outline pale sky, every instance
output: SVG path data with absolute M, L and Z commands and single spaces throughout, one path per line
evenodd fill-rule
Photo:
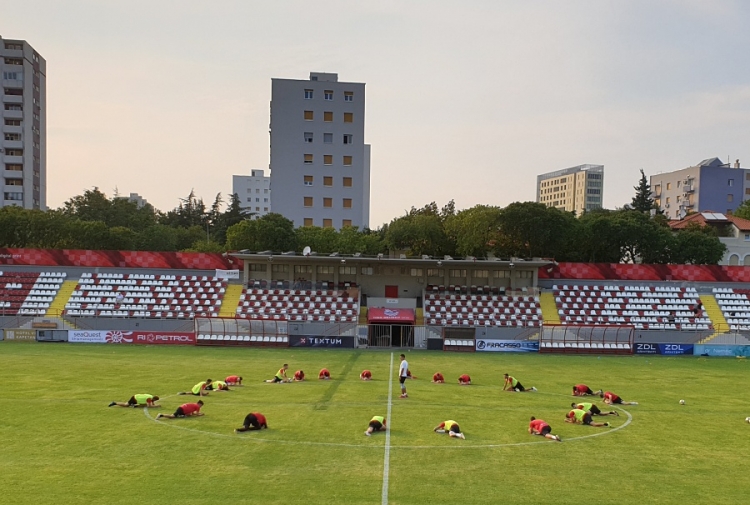
M 162 211 L 172 209 L 192 188 L 210 204 L 218 192 L 230 194 L 233 174 L 249 174 L 252 168 L 268 169 L 270 78 L 307 79 L 310 71 L 336 72 L 340 81 L 366 82 L 366 142 L 371 144 L 371 228 L 376 228 L 413 206 L 454 199 L 459 210 L 477 204 L 500 205 L 535 199 L 535 175 L 585 163 L 605 165 L 604 207 L 616 208 L 630 201 L 642 167 L 647 175 L 683 168 L 710 157 L 740 159 L 744 168 L 750 165 L 750 2 L 724 0 L 458 1 L 437 0 L 319 1 L 67 0 L 0 0 L 0 36 L 27 40 L 47 61 L 47 201 L 51 208 L 95 185 L 108 194 L 137 192 Z

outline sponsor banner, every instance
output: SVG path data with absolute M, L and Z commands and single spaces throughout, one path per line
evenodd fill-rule
M 634 343 L 634 354 L 648 354 L 671 355 L 693 355 L 694 351 L 693 344 L 673 344 L 651 343 Z
M 746 345 L 732 345 L 710 344 L 696 344 L 694 347 L 694 355 L 704 355 L 720 357 L 735 357 L 739 356 L 750 357 L 750 346 Z
M 171 332 L 125 331 L 117 330 L 103 331 L 91 330 L 87 331 L 75 330 L 70 330 L 68 334 L 68 341 L 76 343 L 103 343 L 116 344 L 177 345 L 195 345 L 196 339 L 194 333 L 181 332 Z
M 320 347 L 343 348 L 354 348 L 354 337 L 346 336 L 334 337 L 312 336 L 289 335 L 289 347 Z
M 483 352 L 539 352 L 539 341 L 500 340 L 494 339 L 479 339 L 475 341 L 476 351 Z
M 6 340 L 13 340 L 36 341 L 36 330 L 32 329 L 5 329 L 4 331 Z
M 239 279 L 240 275 L 239 270 L 228 270 L 216 269 L 215 277 L 222 279 Z

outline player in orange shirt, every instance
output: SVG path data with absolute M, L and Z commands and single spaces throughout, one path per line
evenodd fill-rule
M 560 436 L 551 434 L 551 426 L 544 421 L 545 420 L 537 419 L 533 415 L 530 419 L 529 427 L 528 430 L 529 434 L 543 436 L 549 439 L 558 441 L 562 441 Z
M 323 368 L 319 373 L 319 380 L 330 380 L 331 376 L 329 370 L 325 368 Z
M 370 371 L 371 370 L 363 370 L 365 371 L 361 372 L 360 377 L 361 380 L 366 381 L 372 380 L 372 375 Z
M 433 383 L 443 383 L 445 382 L 444 377 L 440 372 L 438 372 L 433 375 L 432 380 Z

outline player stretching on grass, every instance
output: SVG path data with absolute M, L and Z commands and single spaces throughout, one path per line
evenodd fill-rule
M 433 383 L 443 383 L 445 382 L 444 377 L 440 372 L 438 372 L 433 375 L 432 380 Z
M 454 420 L 449 420 L 442 423 L 434 428 L 434 432 L 439 433 L 448 433 L 450 437 L 465 439 L 465 435 L 461 431 L 459 425 Z
M 162 418 L 166 418 L 171 419 L 188 417 L 195 416 L 203 416 L 204 414 L 200 412 L 200 410 L 204 403 L 201 399 L 196 403 L 188 403 L 184 404 L 177 408 L 174 414 L 158 414 L 156 418 L 158 420 Z
M 604 399 L 604 402 L 610 405 L 615 405 L 613 404 L 622 405 L 638 405 L 638 402 L 631 401 L 627 402 L 624 401 L 617 395 L 608 391 L 602 394 L 600 390 L 600 397 Z
M 226 383 L 233 386 L 242 386 L 242 382 L 243 378 L 240 376 L 234 375 L 230 375 L 232 376 L 228 376 L 225 380 Z
M 538 390 L 534 387 L 527 389 L 515 378 L 506 373 L 504 375 L 505 381 L 503 391 L 514 392 L 519 392 L 536 391 Z
M 331 376 L 329 370 L 326 368 L 324 368 L 320 370 L 319 375 L 319 380 L 330 380 Z
M 150 407 L 152 408 L 161 406 L 155 404 L 155 402 L 159 400 L 159 396 L 156 396 L 148 394 L 136 394 L 131 397 L 127 402 L 117 402 L 113 401 L 107 406 L 110 407 L 114 406 L 127 407 Z
M 208 379 L 205 381 L 200 382 L 194 386 L 190 392 L 181 392 L 177 394 L 182 395 L 189 395 L 191 394 L 197 396 L 205 396 L 209 394 L 208 391 L 212 389 L 212 379 Z
M 573 409 L 578 409 L 590 412 L 594 416 L 605 416 L 612 415 L 619 416 L 619 413 L 615 411 L 603 412 L 598 408 L 595 404 L 586 402 L 575 402 L 570 404 Z
M 591 396 L 602 393 L 602 389 L 595 393 L 587 385 L 583 384 L 578 384 L 572 387 L 572 396 Z
M 360 379 L 364 381 L 368 381 L 372 380 L 372 375 L 370 370 L 363 370 L 360 375 Z
M 551 434 L 551 426 L 543 420 L 534 418 L 536 417 L 531 416 L 529 426 L 528 430 L 529 434 L 542 436 L 549 439 L 558 441 L 562 441 L 560 436 L 554 435 Z
M 260 413 L 250 413 L 244 419 L 242 428 L 235 429 L 235 433 L 248 431 L 259 430 L 263 428 L 268 429 L 267 423 L 266 419 L 264 415 Z
M 584 410 L 578 409 L 574 409 L 569 412 L 565 418 L 565 422 L 576 424 L 580 424 L 585 425 L 596 427 L 607 427 L 611 425 L 607 422 L 603 423 L 597 422 L 592 421 L 592 417 L 590 413 Z
M 212 384 L 212 389 L 216 391 L 230 391 L 228 383 L 224 381 L 214 381 Z
M 304 381 L 305 375 L 303 370 L 298 370 L 294 373 L 293 380 L 293 381 L 298 382 Z
M 404 354 L 401 354 L 400 356 L 399 379 L 400 384 L 401 392 L 400 398 L 407 398 L 408 396 L 405 384 L 405 381 L 408 377 L 408 362 L 407 362 Z
M 375 431 L 379 431 L 387 429 L 386 426 L 386 421 L 385 417 L 381 416 L 374 416 L 369 423 L 368 428 L 364 433 L 366 436 L 370 436 Z
M 464 374 L 458 377 L 458 381 L 459 385 L 471 385 L 471 379 L 469 375 L 468 374 Z
M 279 383 L 290 382 L 286 375 L 286 372 L 288 368 L 288 364 L 284 364 L 282 368 L 278 371 L 272 379 L 266 380 L 263 382 L 272 383 Z

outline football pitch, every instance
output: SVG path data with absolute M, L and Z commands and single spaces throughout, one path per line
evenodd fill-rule
M 418 379 L 407 381 L 409 398 L 399 399 L 398 351 L 130 346 L 1 342 L 0 347 L 0 422 L 2 491 L 0 503 L 15 504 L 383 504 L 575 504 L 586 503 L 745 504 L 750 486 L 750 423 L 750 363 L 742 359 L 686 357 L 611 357 L 489 353 L 464 354 L 420 351 L 406 352 L 410 370 Z M 640 405 L 621 407 L 619 417 L 593 418 L 613 423 L 609 429 L 563 423 L 572 401 L 570 390 L 576 382 L 611 391 Z M 208 378 L 220 379 L 233 374 L 244 376 L 244 386 L 204 397 L 203 417 L 155 421 L 158 412 L 169 413 L 196 397 L 175 395 Z M 124 402 L 137 393 L 159 394 L 161 409 L 107 408 L 111 400 Z M 531 415 L 546 420 L 563 440 L 562 444 L 526 433 Z M 262 412 L 268 419 L 269 430 L 234 434 L 248 412 Z M 307 375 L 305 383 L 264 384 L 285 362 L 291 374 L 301 368 Z M 448 419 L 459 422 L 466 441 L 434 433 L 433 427 Z M 502 393 L 504 371 L 539 392 Z M 387 416 L 390 433 L 363 434 L 373 415 Z M 331 381 L 317 381 L 317 372 L 325 366 L 332 372 Z M 431 375 L 440 370 L 448 383 L 431 384 Z M 458 386 L 457 376 L 471 374 L 472 386 Z M 359 373 L 366 368 L 373 372 L 372 382 L 359 381 Z M 590 400 L 606 410 L 598 397 Z

